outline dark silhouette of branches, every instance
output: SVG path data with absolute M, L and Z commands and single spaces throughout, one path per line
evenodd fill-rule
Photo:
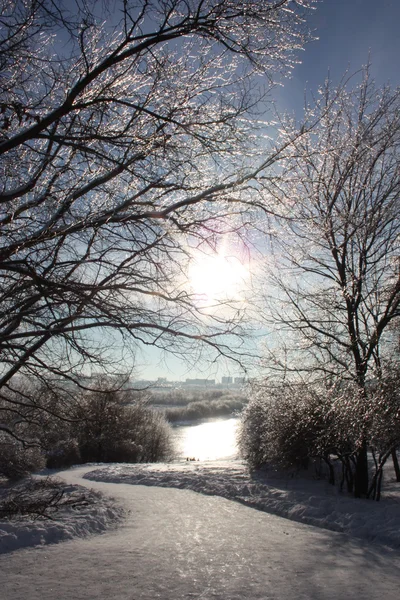
M 272 148 L 268 154 L 255 143 L 261 124 L 254 116 L 267 91 L 259 75 L 272 82 L 273 73 L 286 72 L 294 63 L 296 50 L 303 45 L 306 35 L 303 12 L 313 1 L 158 0 L 106 3 L 76 1 L 66 4 L 49 0 L 1 0 L 0 65 L 3 73 L 0 106 L 0 229 L 0 337 L 2 402 L 8 405 L 16 387 L 15 377 L 23 374 L 43 381 L 64 378 L 75 381 L 88 365 L 126 371 L 133 362 L 135 349 L 142 344 L 156 346 L 184 357 L 200 345 L 220 354 L 240 359 L 243 332 L 241 310 L 232 303 L 224 311 L 204 314 L 187 285 L 187 268 L 193 248 L 213 248 L 219 236 L 230 233 L 239 237 L 265 206 L 251 184 L 280 158 L 282 148 Z
M 350 78 L 335 90 L 329 81 L 321 91 L 321 100 L 309 113 L 316 126 L 294 142 L 295 150 L 287 166 L 287 171 L 280 193 L 290 207 L 280 225 L 276 243 L 278 268 L 273 268 L 269 284 L 275 291 L 268 301 L 270 313 L 265 315 L 286 337 L 285 352 L 271 351 L 268 366 L 289 377 L 301 375 L 315 380 L 318 376 L 326 382 L 342 379 L 354 382 L 364 398 L 368 397 L 368 379 L 382 376 L 382 354 L 387 357 L 393 352 L 389 329 L 400 317 L 399 241 L 400 227 L 400 153 L 400 90 L 387 87 L 376 88 L 366 68 L 361 83 L 357 84 Z M 367 493 L 366 441 L 358 454 L 356 481 L 356 495 Z

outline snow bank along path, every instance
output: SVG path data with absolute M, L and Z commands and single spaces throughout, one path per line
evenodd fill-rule
M 104 465 L 103 468 L 87 474 L 87 479 L 108 482 L 137 484 L 188 489 L 206 494 L 216 495 L 237 501 L 252 507 L 290 519 L 388 545 L 400 549 L 400 485 L 395 480 L 394 473 L 388 473 L 385 483 L 385 492 L 381 502 L 356 499 L 340 492 L 326 481 L 261 472 L 251 474 L 245 463 L 237 458 L 224 461 L 181 462 L 127 465 Z
M 84 491 L 85 501 L 59 509 L 56 513 L 51 514 L 51 519 L 38 518 L 34 519 L 23 516 L 13 519 L 0 521 L 0 554 L 23 548 L 60 542 L 86 536 L 95 533 L 100 533 L 116 525 L 124 516 L 124 508 L 111 499 L 91 490 L 74 485 L 63 486 L 64 497 L 71 498 L 72 493 L 79 497 L 80 493 Z
M 119 527 L 102 534 L 54 545 L 25 549 L 0 556 L 0 587 L 2 600 L 89 600 L 97 598 L 119 600 L 190 600 L 349 600 L 361 598 L 365 600 L 399 600 L 399 551 L 352 538 L 342 534 L 286 520 L 220 497 L 200 495 L 188 490 L 82 481 L 81 477 L 88 468 L 81 467 L 61 474 L 71 484 L 85 484 L 117 499 L 130 512 Z

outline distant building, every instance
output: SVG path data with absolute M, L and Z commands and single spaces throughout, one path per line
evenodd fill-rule
M 207 387 L 208 386 L 215 386 L 215 379 L 205 379 L 197 378 L 195 379 L 186 379 L 185 383 L 187 384 L 185 385 L 203 386 Z
M 234 380 L 235 385 L 244 385 L 246 382 L 246 378 L 244 377 L 235 377 Z
M 226 377 L 222 377 L 221 383 L 224 385 L 232 385 L 233 381 L 233 378 L 230 376 L 224 376 Z

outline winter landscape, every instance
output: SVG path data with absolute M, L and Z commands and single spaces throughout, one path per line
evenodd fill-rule
M 93 505 L 59 515 L 52 521 L 20 522 L 2 531 L 1 579 L 2 597 L 8 600 L 51 598 L 95 598 L 110 595 L 118 599 L 185 598 L 245 598 L 308 599 L 359 598 L 376 599 L 382 596 L 391 600 L 398 597 L 400 495 L 398 491 L 388 495 L 383 507 L 362 502 L 330 492 L 319 481 L 250 475 L 241 460 L 231 459 L 203 463 L 182 461 L 170 464 L 90 466 L 80 467 L 58 474 L 71 486 L 89 486 L 102 494 Z
M 231 433 L 219 447 L 208 445 L 214 459 L 191 461 L 182 456 L 170 463 L 95 465 L 86 465 L 55 473 L 42 473 L 38 478 L 44 481 L 50 475 L 63 482 L 66 496 L 76 495 L 76 503 L 51 515 L 51 519 L 28 519 L 21 516 L 16 521 L 0 522 L 0 547 L 2 567 L 2 597 L 8 600 L 24 598 L 80 598 L 99 597 L 112 593 L 117 598 L 293 598 L 358 598 L 361 592 L 365 598 L 397 598 L 400 537 L 400 491 L 393 472 L 387 472 L 384 500 L 377 504 L 348 497 L 311 473 L 292 475 L 275 472 L 252 472 L 235 454 L 215 459 L 217 452 L 229 454 L 234 450 Z M 211 422 L 221 431 L 236 424 L 235 419 Z M 187 445 L 189 439 L 181 439 L 181 452 L 196 447 Z M 207 452 L 207 430 L 203 439 L 203 447 Z M 86 496 L 84 505 L 78 502 L 83 491 Z
M 400 3 L 387 0 L 33 0 L 0 0 L 0 600 L 71 600 L 105 598 L 120 600 L 291 600 L 398 600 L 400 585 L 400 86 L 398 66 Z

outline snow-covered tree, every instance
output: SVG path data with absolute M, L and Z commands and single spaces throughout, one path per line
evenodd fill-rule
M 12 411 L 9 392 L 17 374 L 38 378 L 73 378 L 89 364 L 105 366 L 108 359 L 118 371 L 133 362 L 125 353 L 139 344 L 153 345 L 186 357 L 193 345 L 205 344 L 217 354 L 235 354 L 234 338 L 241 335 L 240 317 L 204 314 L 185 283 L 192 248 L 214 247 L 218 236 L 239 229 L 251 220 L 247 213 L 256 202 L 249 189 L 250 182 L 277 160 L 278 152 L 266 156 L 257 144 L 260 121 L 252 119 L 275 73 L 286 73 L 306 38 L 303 12 L 314 0 L 155 0 L 100 3 L 94 1 L 0 0 L 0 62 L 2 73 L 0 104 L 0 232 L 0 302 L 1 398 Z M 110 330 L 123 337 L 122 365 L 117 363 Z M 4 429 L 13 430 L 11 422 Z
M 400 318 L 400 285 L 399 272 L 400 236 L 400 90 L 388 87 L 376 88 L 366 68 L 361 83 L 354 85 L 352 77 L 336 90 L 329 81 L 320 91 L 320 98 L 314 108 L 309 108 L 308 118 L 312 128 L 294 142 L 295 150 L 287 166 L 286 176 L 276 193 L 279 200 L 284 200 L 284 217 L 277 226 L 274 257 L 269 260 L 271 265 L 265 320 L 275 327 L 277 336 L 266 360 L 268 368 L 286 376 L 299 373 L 314 380 L 320 377 L 325 381 L 348 380 L 356 384 L 362 396 L 368 396 L 368 379 L 380 376 L 382 369 L 382 352 L 391 353 L 389 339 L 384 343 L 389 326 Z M 361 442 L 357 458 L 356 495 L 367 493 L 366 439 Z M 283 340 L 284 352 L 280 352 L 278 338 Z

